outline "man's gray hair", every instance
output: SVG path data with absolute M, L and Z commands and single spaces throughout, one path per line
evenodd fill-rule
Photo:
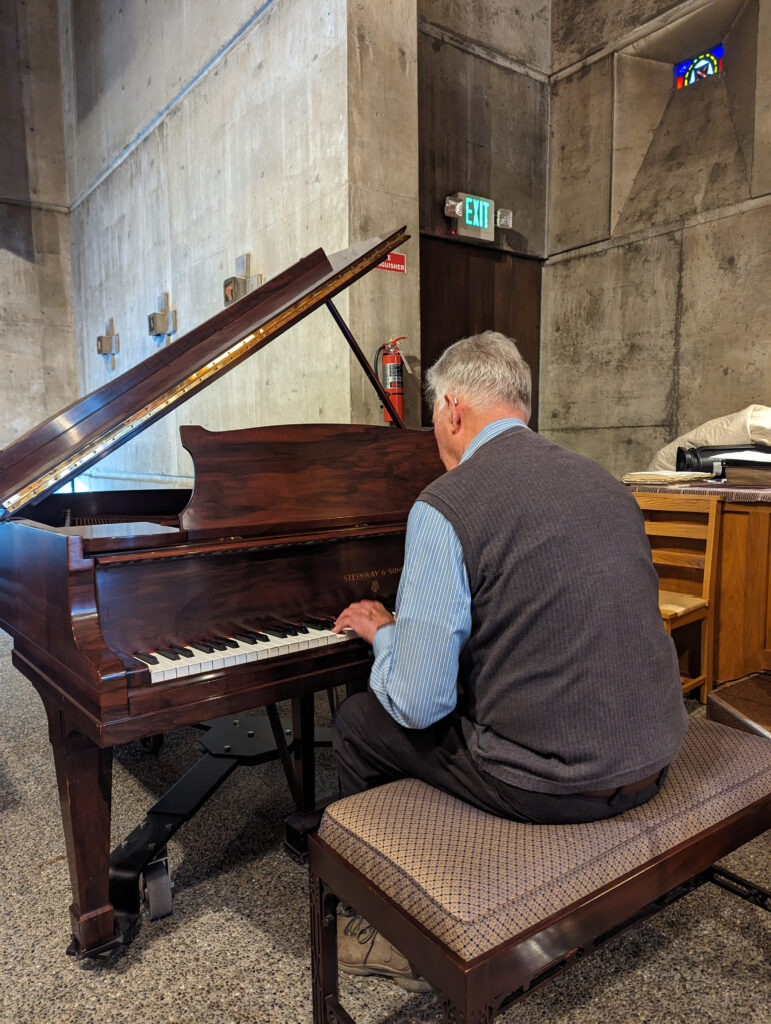
M 499 332 L 489 331 L 462 339 L 447 348 L 426 374 L 425 383 L 426 396 L 430 409 L 446 394 L 463 396 L 471 406 L 477 408 L 489 405 L 506 404 L 523 408 L 529 418 L 531 410 L 531 369 L 520 354 L 514 341 Z

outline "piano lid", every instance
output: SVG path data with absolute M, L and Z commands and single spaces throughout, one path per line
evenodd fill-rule
M 45 421 L 0 452 L 0 519 L 5 519 L 56 490 L 190 398 L 378 264 L 409 237 L 403 227 L 387 235 L 368 240 L 328 257 L 320 248 L 169 345 Z

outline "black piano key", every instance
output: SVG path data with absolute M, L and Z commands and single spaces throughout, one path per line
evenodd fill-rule
M 202 641 L 198 641 L 189 644 L 188 646 L 194 650 L 201 651 L 199 652 L 210 654 L 214 653 L 215 648 L 212 644 Z
M 308 628 L 302 620 L 294 621 L 287 621 L 280 619 L 278 621 L 280 625 L 288 627 L 288 631 L 291 631 L 289 635 L 304 634 L 308 634 Z
M 180 654 L 170 648 L 158 648 L 156 653 L 168 659 L 173 661 L 180 660 Z
M 212 637 L 207 637 L 201 642 L 211 646 L 213 650 L 225 651 L 228 649 L 228 645 L 223 641 L 218 638 Z
M 238 643 L 228 637 L 217 635 L 212 638 L 213 641 L 217 641 L 224 644 L 227 648 L 238 648 Z
M 257 634 L 249 634 L 241 632 L 235 632 L 231 634 L 232 638 L 240 642 L 245 643 L 250 645 L 254 645 L 258 643 L 259 639 Z M 269 638 L 265 637 L 266 641 Z
M 269 615 L 263 619 L 261 625 L 263 629 L 275 629 L 283 632 L 285 636 L 294 636 L 298 634 L 296 627 L 291 623 L 273 615 Z
M 260 632 L 276 638 L 284 639 L 288 636 L 287 632 L 272 624 L 267 625 L 262 623 L 260 623 L 258 628 Z
M 133 657 L 143 662 L 148 665 L 158 665 L 158 659 L 151 654 L 146 652 L 134 652 Z
M 240 630 L 240 632 L 259 642 L 269 642 L 270 640 L 267 634 L 251 629 L 245 628 Z
M 312 627 L 313 628 L 325 628 L 324 624 L 324 620 L 319 617 L 312 615 L 304 615 L 302 619 L 303 623 Z
M 315 622 L 319 624 L 319 628 L 327 629 L 331 629 L 336 620 L 337 616 L 320 613 L 321 614 L 315 614 L 311 616 L 305 616 L 306 620 Z
M 300 621 L 302 625 L 310 629 L 325 630 L 330 628 L 330 623 L 333 624 L 334 620 L 323 619 L 319 617 L 311 616 L 304 616 Z
M 170 650 L 174 651 L 178 653 L 183 657 L 188 658 L 192 658 L 195 656 L 193 651 L 188 648 L 177 645 L 170 645 Z

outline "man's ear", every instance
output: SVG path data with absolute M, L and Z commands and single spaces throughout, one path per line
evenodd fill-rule
M 454 434 L 460 430 L 461 422 L 461 407 L 458 402 L 457 396 L 453 396 L 448 393 L 443 396 L 449 410 L 450 418 L 451 432 Z

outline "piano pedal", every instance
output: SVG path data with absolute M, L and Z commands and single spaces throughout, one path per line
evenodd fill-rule
M 167 855 L 163 855 L 149 862 L 141 874 L 141 886 L 142 900 L 146 908 L 150 920 L 156 920 L 172 914 L 172 889 L 173 885 L 170 875 L 169 859 Z

